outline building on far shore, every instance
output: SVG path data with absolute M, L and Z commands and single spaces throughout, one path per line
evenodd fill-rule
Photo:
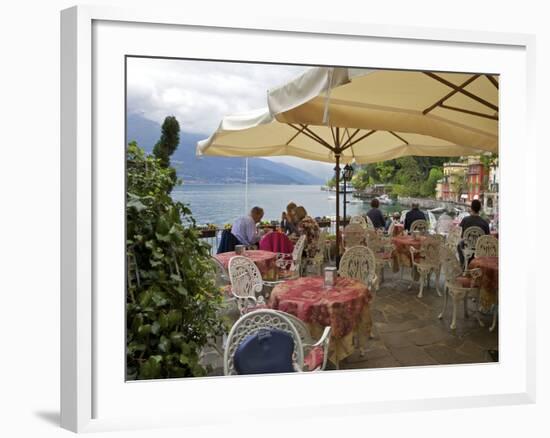
M 499 171 L 498 160 L 497 158 L 491 167 L 490 165 L 487 184 L 486 189 L 483 194 L 483 209 L 485 213 L 489 215 L 494 216 L 498 214 L 498 202 L 499 180 Z
M 470 202 L 475 199 L 481 200 L 482 195 L 487 184 L 488 176 L 485 168 L 483 164 L 480 160 L 479 156 L 472 156 L 468 158 L 468 164 L 467 181 L 468 193 L 467 201 Z
M 436 187 L 436 199 L 444 201 L 460 201 L 463 194 L 464 185 L 460 183 L 465 177 L 468 170 L 468 164 L 460 162 L 448 162 L 443 164 L 443 178 L 438 181 Z

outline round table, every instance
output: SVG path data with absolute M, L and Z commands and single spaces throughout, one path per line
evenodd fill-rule
M 494 304 L 498 304 L 498 291 L 499 287 L 498 274 L 498 257 L 493 257 L 487 256 L 485 257 L 477 257 L 470 261 L 469 266 L 470 269 L 478 268 L 482 270 L 482 275 L 480 285 L 480 303 L 483 309 L 489 309 Z
M 271 308 L 289 313 L 304 321 L 308 326 L 313 337 L 319 338 L 325 326 L 332 326 L 329 360 L 336 364 L 354 352 L 353 337 L 357 336 L 359 344 L 364 347 L 368 340 L 372 326 L 372 321 L 368 304 L 372 298 L 368 287 L 363 283 L 354 279 L 338 278 L 335 285 L 331 287 L 324 287 L 324 278 L 320 276 L 304 277 L 287 281 L 276 286 L 271 293 L 269 303 Z
M 399 266 L 411 267 L 412 263 L 411 258 L 410 248 L 411 246 L 418 250 L 421 246 L 426 237 L 421 235 L 416 238 L 411 235 L 402 235 L 391 238 L 391 240 L 395 248 L 394 256 L 394 260 L 397 264 L 397 271 Z
M 277 280 L 277 268 L 276 264 L 277 254 L 272 252 L 260 250 L 246 250 L 242 255 L 253 261 L 260 271 L 263 280 L 272 281 Z M 222 263 L 226 270 L 228 269 L 229 261 L 231 258 L 237 255 L 235 252 L 228 252 L 224 253 L 221 253 L 214 256 Z

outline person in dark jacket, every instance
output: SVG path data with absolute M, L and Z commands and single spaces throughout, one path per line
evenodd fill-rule
M 367 213 L 367 215 L 371 220 L 373 224 L 376 229 L 385 228 L 385 221 L 384 216 L 379 207 L 379 200 L 375 197 L 371 202 L 371 209 Z
M 419 208 L 419 204 L 417 203 L 412 203 L 412 207 L 410 211 L 406 213 L 404 224 L 404 228 L 406 231 L 410 231 L 410 227 L 413 222 L 420 219 L 422 220 L 426 220 L 426 218 L 424 214 Z
M 486 235 L 491 233 L 490 232 L 489 224 L 480 216 L 481 204 L 480 200 L 474 199 L 471 203 L 470 211 L 470 215 L 463 218 L 459 226 L 462 228 L 462 237 L 465 231 L 472 226 L 476 226 L 482 229 Z M 464 265 L 464 256 L 463 252 L 464 246 L 464 241 L 461 241 L 457 248 L 459 256 L 460 261 L 462 266 Z

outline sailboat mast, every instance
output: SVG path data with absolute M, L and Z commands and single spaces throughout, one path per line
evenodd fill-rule
M 245 161 L 245 213 L 248 212 L 248 158 L 246 158 Z

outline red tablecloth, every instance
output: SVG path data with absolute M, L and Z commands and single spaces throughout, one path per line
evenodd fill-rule
M 394 225 L 392 231 L 392 237 L 399 236 L 403 234 L 404 230 L 404 224 L 400 224 L 400 223 Z
M 359 281 L 345 278 L 338 278 L 336 285 L 330 288 L 324 288 L 324 277 L 304 277 L 286 282 L 278 285 L 272 290 L 269 303 L 271 308 L 292 314 L 305 322 L 308 326 L 312 336 L 316 339 L 321 336 L 323 328 L 330 325 L 332 329 L 329 351 L 329 360 L 336 364 L 341 360 L 353 353 L 355 349 L 354 337 L 360 346 L 365 347 L 368 341 L 372 326 L 369 304 L 372 297 L 366 285 Z
M 411 267 L 411 257 L 410 248 L 411 246 L 416 249 L 420 249 L 422 243 L 426 238 L 426 236 L 419 236 L 415 239 L 412 235 L 403 235 L 401 236 L 397 236 L 392 238 L 392 242 L 395 248 L 394 257 L 394 270 L 398 270 L 400 265 L 401 266 Z
M 265 280 L 272 281 L 277 279 L 276 257 L 277 258 L 276 253 L 260 250 L 246 250 L 242 255 L 252 260 L 259 269 L 263 279 Z M 231 258 L 237 255 L 235 252 L 228 252 L 215 255 L 216 258 L 223 264 L 226 269 L 228 269 L 229 261 Z
M 293 253 L 294 245 L 287 235 L 278 231 L 274 231 L 276 232 L 271 232 L 262 237 L 259 243 L 259 250 L 288 254 Z
M 272 290 L 270 298 L 270 306 L 274 309 L 280 310 L 294 315 L 305 322 L 315 322 L 323 326 L 331 325 L 333 337 L 341 337 L 351 332 L 357 323 L 364 306 L 371 300 L 371 295 L 366 285 L 359 281 L 346 278 L 338 278 L 336 284 L 329 288 L 324 286 L 324 279 L 320 276 L 314 277 L 304 277 L 288 281 L 278 285 Z
M 475 257 L 469 264 L 469 269 L 480 268 L 482 272 L 480 287 L 480 298 L 481 306 L 486 309 L 493 304 L 498 304 L 498 291 L 499 287 L 498 272 L 498 257 Z

